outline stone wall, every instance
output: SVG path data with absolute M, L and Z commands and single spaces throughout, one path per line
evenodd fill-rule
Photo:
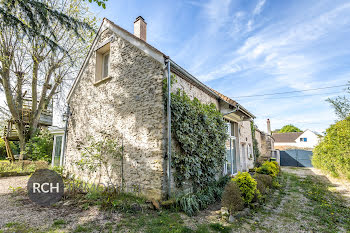
M 271 152 L 276 149 L 275 148 L 274 142 L 273 138 L 269 135 L 265 133 L 258 130 L 256 130 L 255 133 L 255 137 L 258 143 L 258 147 L 260 152 L 260 157 L 262 157 L 258 160 L 261 162 L 261 161 L 269 159 L 271 156 Z
M 240 160 L 241 170 L 246 170 L 254 167 L 254 160 L 253 149 L 252 144 L 253 146 L 252 140 L 251 125 L 250 121 L 242 121 L 238 123 L 239 127 L 239 144 Z M 242 153 L 242 150 L 244 150 L 244 153 Z
M 175 92 L 179 89 L 185 92 L 191 99 L 196 98 L 202 103 L 207 104 L 214 103 L 218 110 L 219 108 L 219 103 L 216 97 L 212 96 L 200 89 L 196 86 L 185 80 L 181 77 L 177 75 L 175 75 L 175 81 L 172 86 L 171 90 L 173 91 L 171 92 Z
M 92 173 L 78 169 L 75 162 L 81 159 L 83 148 L 89 145 L 89 137 L 93 137 L 98 140 L 107 135 L 117 139 L 124 144 L 123 167 L 124 172 L 123 176 L 126 187 L 133 185 L 139 185 L 143 194 L 152 198 L 160 199 L 164 193 L 164 163 L 165 143 L 164 139 L 165 127 L 164 108 L 162 90 L 162 81 L 164 76 L 163 65 L 145 53 L 117 35 L 107 29 L 99 39 L 101 43 L 114 34 L 115 40 L 110 43 L 110 77 L 96 85 L 95 80 L 95 74 L 96 52 L 93 53 L 71 98 L 69 103 L 72 113 L 69 119 L 65 166 L 69 172 L 88 182 L 108 182 L 109 178 L 106 173 L 106 169 Z M 122 176 L 121 169 L 121 159 L 111 160 L 108 170 L 114 183 L 120 185 Z

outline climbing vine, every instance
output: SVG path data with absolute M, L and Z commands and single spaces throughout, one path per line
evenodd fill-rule
M 172 132 L 180 146 L 180 151 L 172 152 L 172 166 L 175 170 L 174 177 L 177 186 L 181 186 L 184 181 L 191 182 L 195 191 L 200 190 L 210 183 L 214 182 L 216 177 L 220 173 L 225 161 L 225 142 L 227 138 L 226 127 L 222 114 L 217 110 L 215 104 L 203 104 L 195 97 L 192 101 L 185 92 L 179 90 L 171 95 L 171 114 Z
M 254 121 L 251 121 L 251 131 L 252 135 L 253 147 L 253 154 L 254 154 L 256 159 L 260 156 L 260 152 L 258 146 L 258 142 L 255 136 L 256 126 L 254 125 Z

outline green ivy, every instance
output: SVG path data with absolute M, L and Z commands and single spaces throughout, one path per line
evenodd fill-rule
M 253 148 L 253 154 L 254 154 L 256 159 L 260 156 L 260 152 L 258 146 L 258 141 L 257 141 L 255 136 L 256 126 L 254 125 L 254 121 L 251 121 L 251 130 L 252 134 Z
M 181 148 L 179 152 L 173 152 L 172 157 L 172 166 L 175 170 L 174 177 L 177 186 L 180 187 L 185 180 L 193 185 L 194 191 L 198 191 L 202 189 L 207 185 L 215 181 L 216 176 L 220 173 L 225 161 L 225 152 L 226 154 L 225 142 L 227 138 L 226 127 L 222 114 L 217 110 L 215 104 L 202 104 L 196 97 L 192 100 L 187 96 L 185 92 L 179 90 L 171 95 L 171 113 L 172 133 L 175 137 Z

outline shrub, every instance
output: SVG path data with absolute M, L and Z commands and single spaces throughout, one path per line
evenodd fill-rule
M 279 166 L 276 161 L 268 162 L 270 161 L 265 161 L 262 165 L 262 166 L 257 168 L 256 171 L 257 173 L 269 175 L 274 178 L 275 177 L 278 175 L 279 171 Z
M 244 201 L 242 197 L 240 189 L 236 182 L 230 181 L 226 186 L 222 196 L 222 206 L 226 207 L 229 211 L 231 213 L 241 210 L 244 208 Z
M 230 180 L 230 176 L 223 176 L 225 177 L 221 177 L 218 181 L 212 183 L 205 188 L 195 193 L 192 193 L 178 196 L 175 201 L 175 207 L 176 207 L 185 212 L 187 215 L 192 216 L 196 214 L 200 209 L 205 209 L 208 205 L 213 204 L 213 203 L 221 198 L 223 191 L 226 185 Z
M 236 182 L 240 189 L 244 202 L 247 204 L 251 203 L 256 193 L 260 193 L 259 192 L 257 189 L 257 184 L 256 180 L 254 180 L 248 172 L 242 172 L 244 173 L 239 172 L 232 180 L 235 182 Z
M 38 135 L 30 139 L 28 143 L 26 145 L 25 152 L 25 156 L 29 159 L 36 161 L 34 160 L 44 160 L 50 162 L 51 162 L 52 156 L 53 141 L 53 137 L 52 136 L 48 130 L 42 130 Z
M 254 176 L 254 178 L 257 182 L 257 188 L 261 194 L 265 194 L 269 191 L 267 190 L 272 187 L 272 177 L 270 175 L 255 173 Z
M 7 154 L 5 145 L 5 141 L 1 138 L 0 139 L 0 159 L 5 159 L 7 158 Z M 18 154 L 19 152 L 19 150 L 18 145 L 11 141 L 10 143 L 10 147 L 11 149 L 13 154 Z
M 198 202 L 197 195 L 195 194 L 192 193 L 184 195 L 176 199 L 176 205 L 189 216 L 192 216 L 196 214 L 200 209 L 199 200 Z
M 350 117 L 347 118 L 332 125 L 326 130 L 326 134 L 322 141 L 314 148 L 313 153 L 312 162 L 313 166 L 320 169 L 330 173 L 334 176 L 342 176 L 350 179 Z

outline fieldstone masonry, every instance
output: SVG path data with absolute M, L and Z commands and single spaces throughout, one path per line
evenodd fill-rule
M 80 171 L 74 163 L 81 159 L 82 148 L 88 145 L 88 138 L 92 136 L 97 139 L 107 135 L 117 138 L 124 144 L 124 175 L 124 181 L 126 185 L 139 185 L 142 193 L 153 198 L 160 199 L 162 195 L 163 174 L 164 138 L 165 123 L 163 97 L 162 93 L 163 65 L 146 54 L 125 40 L 114 34 L 115 39 L 110 45 L 110 77 L 99 83 L 95 84 L 95 72 L 96 52 L 93 53 L 69 102 L 72 114 L 69 120 L 65 166 L 69 172 L 77 175 L 80 179 L 90 182 L 109 182 L 105 169 L 88 175 L 88 171 Z M 121 161 L 111 161 L 111 167 L 108 168 L 115 184 L 121 185 Z M 99 40 L 101 43 L 113 35 L 111 31 L 105 30 Z
M 67 171 L 83 181 L 91 183 L 108 183 L 112 181 L 114 185 L 120 186 L 123 182 L 127 188 L 134 185 L 140 188 L 141 193 L 151 199 L 161 199 L 166 196 L 167 186 L 167 164 L 166 153 L 167 133 L 166 114 L 163 93 L 163 80 L 165 76 L 165 65 L 131 43 L 110 30 L 109 28 L 102 32 L 97 44 L 100 45 L 114 37 L 110 44 L 110 64 L 109 77 L 96 83 L 95 79 L 96 67 L 96 52 L 93 52 L 83 70 L 82 75 L 69 100 L 71 115 L 69 119 L 64 165 Z M 124 145 L 124 152 L 123 159 L 110 159 L 110 164 L 100 170 L 93 172 L 80 169 L 75 163 L 81 159 L 84 148 L 89 146 L 89 138 L 92 137 L 99 141 L 105 136 L 116 138 Z M 183 90 L 192 98 L 196 97 L 203 103 L 214 103 L 220 111 L 221 106 L 218 99 L 180 76 L 176 75 L 177 82 L 171 87 L 173 92 L 179 89 Z M 239 122 L 241 128 L 240 141 L 251 144 L 250 122 Z M 179 149 L 175 139 L 173 141 L 173 150 Z M 173 182 L 171 186 L 175 188 Z

